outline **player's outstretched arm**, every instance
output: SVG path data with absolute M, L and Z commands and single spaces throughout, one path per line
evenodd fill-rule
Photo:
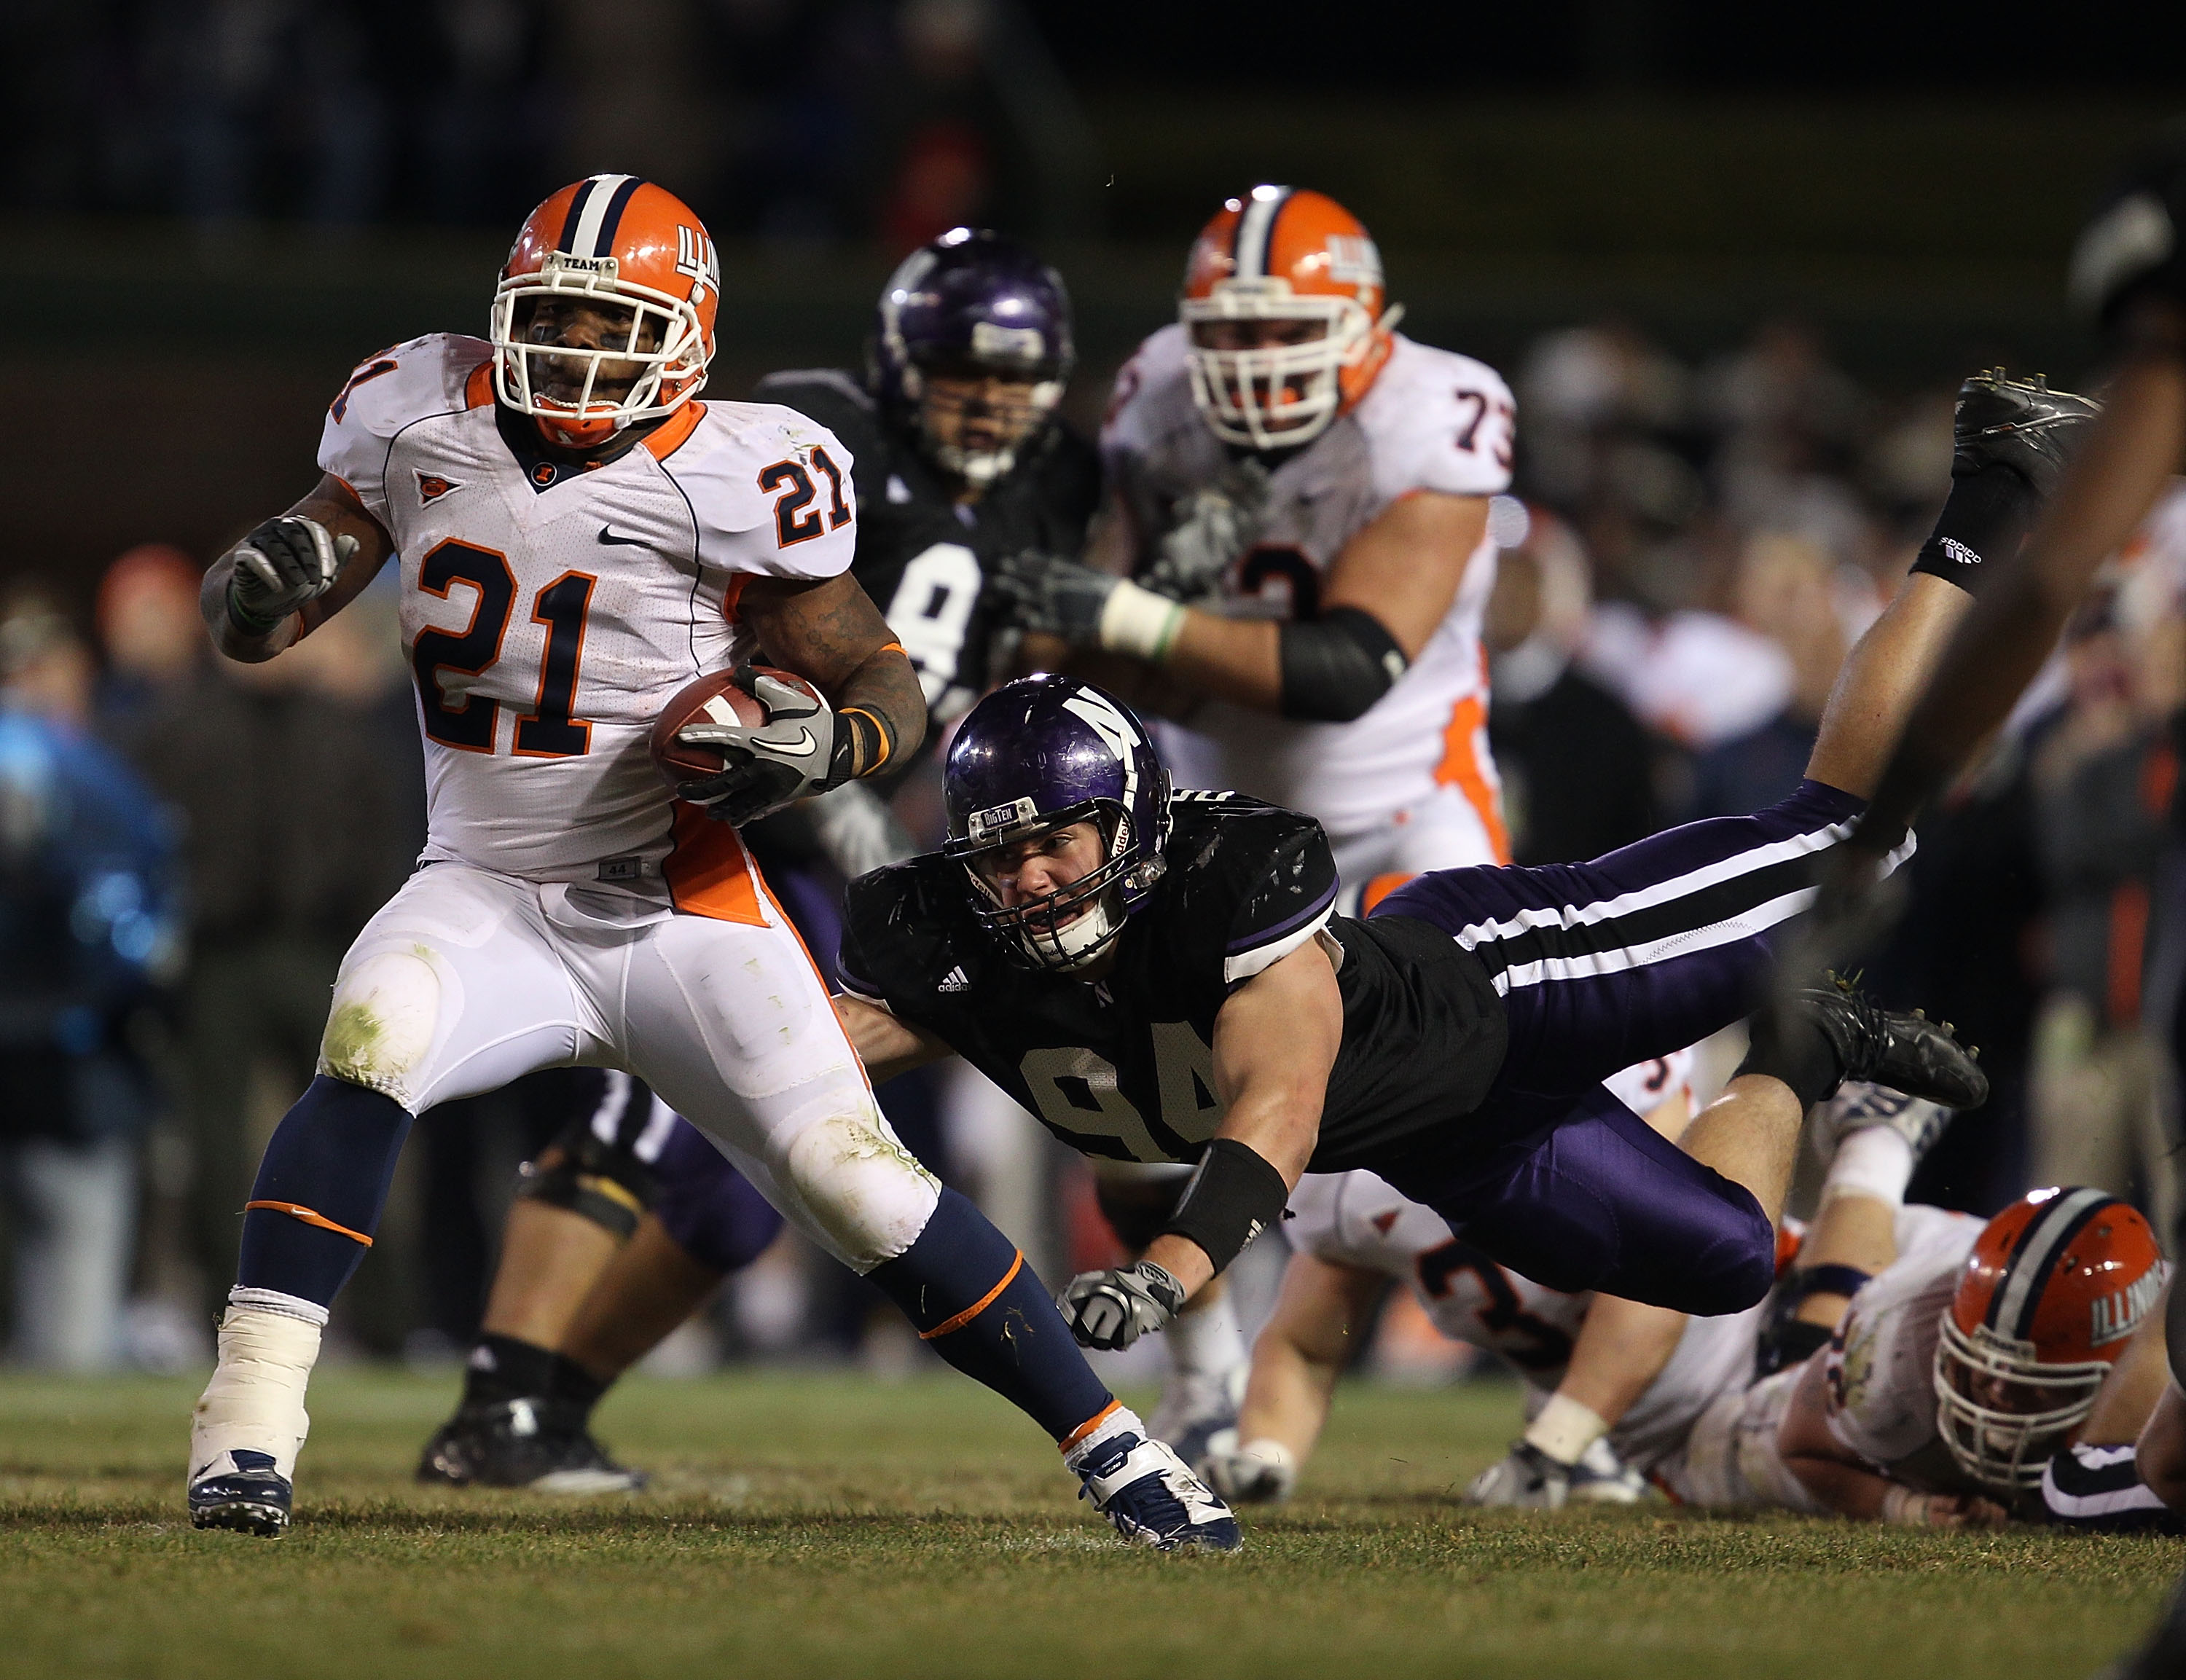
M 1853 1519 L 1946 1528 L 2001 1526 L 2008 1519 L 2003 1507 L 1977 1496 L 1920 1493 L 1875 1471 L 1837 1441 L 1828 1427 L 1826 1357 L 1819 1353 L 1807 1361 L 1779 1431 L 1778 1446 L 1783 1460 L 1813 1498 L 1833 1512 Z
M 849 770 L 860 778 L 908 758 L 922 742 L 928 716 L 925 701 L 915 669 L 880 613 L 855 580 L 845 574 L 821 581 L 771 578 L 754 578 L 739 599 L 738 610 L 759 639 L 769 662 L 810 680 L 858 731 Z
M 1333 967 L 1316 939 L 1290 953 L 1241 986 L 1217 1013 L 1213 1038 L 1215 1085 L 1226 1110 L 1200 1174 L 1180 1203 L 1169 1229 L 1148 1247 L 1146 1257 L 1171 1273 L 1188 1297 L 1233 1258 L 1259 1228 L 1280 1222 L 1283 1200 L 1302 1176 L 1317 1144 L 1328 1080 L 1343 1037 L 1343 1005 Z
M 843 1026 L 874 1085 L 881 1084 L 901 1073 L 955 1053 L 950 1047 L 936 1035 L 904 1022 L 888 1011 L 855 997 L 838 993 L 832 1000 Z
M 1317 617 L 1281 623 L 1264 619 L 1233 618 L 1191 607 L 1094 568 L 1051 556 L 1027 554 L 1004 562 L 994 581 L 1023 629 L 1156 668 L 1175 685 L 1254 709 L 1303 720 L 1348 722 L 1367 711 L 1404 673 L 1446 616 L 1487 526 L 1488 497 L 1422 491 L 1401 498 L 1350 540 L 1331 568 Z
M 1232 1442 L 1213 1447 L 1207 1470 L 1219 1492 L 1234 1502 L 1259 1503 L 1288 1497 L 1326 1423 L 1336 1382 L 1359 1351 L 1359 1341 L 1390 1280 L 1376 1273 L 1299 1252 L 1289 1258 L 1276 1305 L 1254 1345 L 1248 1383 Z
M 245 663 L 261 663 L 273 657 L 339 611 L 367 585 L 395 548 L 392 537 L 340 479 L 325 474 L 316 488 L 286 512 L 262 524 L 210 568 L 201 588 L 200 609 L 216 647 L 227 657 Z

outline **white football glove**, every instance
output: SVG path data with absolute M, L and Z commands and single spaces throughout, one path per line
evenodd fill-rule
M 1185 1296 L 1180 1285 L 1163 1268 L 1143 1260 L 1126 1268 L 1081 1274 L 1073 1278 L 1059 1295 L 1056 1304 L 1080 1345 L 1102 1351 L 1115 1351 L 1129 1347 L 1141 1335 L 1163 1329 L 1182 1308 Z
M 1219 1431 L 1210 1438 L 1202 1472 L 1218 1492 L 1233 1505 L 1281 1502 L 1292 1497 L 1298 1480 L 1298 1466 L 1294 1454 L 1284 1443 L 1269 1437 L 1259 1437 L 1241 1447 L 1236 1429 Z
M 340 568 L 359 548 L 357 538 L 349 535 L 334 536 L 319 522 L 300 515 L 285 514 L 261 523 L 233 552 L 234 563 L 227 596 L 228 611 L 238 627 L 261 636 L 333 586 Z

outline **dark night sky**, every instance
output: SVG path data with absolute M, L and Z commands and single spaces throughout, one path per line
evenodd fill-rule
M 1693 92 L 1777 88 L 1842 92 L 1996 88 L 2022 96 L 2050 87 L 2150 92 L 2186 87 L 2177 43 L 2186 33 L 2175 7 L 2106 0 L 2066 7 L 2050 0 L 1992 0 L 1992 3 L 1823 0 L 1789 5 L 1752 0 L 1508 0 L 1499 3 L 1387 3 L 1353 8 L 1342 3 L 1179 4 L 1176 0 L 1101 0 L 1094 5 L 1044 3 L 1027 8 L 1072 79 L 1088 87 L 1149 81 L 1297 92 L 1314 87 L 1539 91 L 1633 88 Z M 2009 124 L 2009 104 L 1998 106 L 1999 130 Z

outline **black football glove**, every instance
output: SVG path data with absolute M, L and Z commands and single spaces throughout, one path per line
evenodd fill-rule
M 233 552 L 234 563 L 227 599 L 228 613 L 238 628 L 254 636 L 262 636 L 303 606 L 331 589 L 341 565 L 356 552 L 359 541 L 351 535 L 335 536 L 317 520 L 287 513 L 261 524 Z
M 1013 624 L 1023 630 L 1056 636 L 1074 646 L 1098 646 L 1102 613 L 1119 580 L 1062 557 L 1031 550 L 1002 558 L 988 574 L 988 585 Z
M 805 796 L 834 787 L 851 779 L 852 736 L 827 705 L 747 664 L 736 668 L 731 680 L 765 708 L 766 722 L 757 726 L 708 722 L 688 724 L 675 733 L 680 743 L 718 749 L 726 761 L 717 775 L 678 784 L 676 797 L 703 807 L 709 817 L 741 826 Z
M 1161 1330 L 1172 1321 L 1185 1304 L 1185 1292 L 1174 1277 L 1158 1265 L 1142 1260 L 1127 1268 L 1081 1274 L 1072 1279 L 1057 1297 L 1057 1308 L 1081 1346 L 1113 1352 L 1129 1347 L 1141 1335 Z

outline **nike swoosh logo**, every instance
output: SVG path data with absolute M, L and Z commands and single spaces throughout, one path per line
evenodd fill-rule
M 798 740 L 793 742 L 767 743 L 774 751 L 802 756 L 810 754 L 815 751 L 817 744 L 816 737 L 809 729 L 800 728 Z
M 603 525 L 597 535 L 597 542 L 603 546 L 646 546 L 650 545 L 642 538 L 618 535 L 613 533 L 610 527 Z

